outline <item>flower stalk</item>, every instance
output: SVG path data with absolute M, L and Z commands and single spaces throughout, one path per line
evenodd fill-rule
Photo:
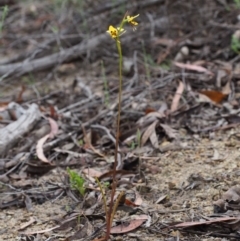
M 117 121 L 116 134 L 115 155 L 114 160 L 113 175 L 112 180 L 113 178 L 111 196 L 108 212 L 106 212 L 107 224 L 106 231 L 105 240 L 108 240 L 109 238 L 112 224 L 114 215 L 118 204 L 114 205 L 114 197 L 116 190 L 117 185 L 116 174 L 116 169 L 118 161 L 117 159 L 118 157 L 119 136 L 120 132 L 120 121 L 121 113 L 122 91 L 122 84 L 123 80 L 122 75 L 122 71 L 123 59 L 120 38 L 126 31 L 124 29 L 124 25 L 127 23 L 131 24 L 133 27 L 134 32 L 138 23 L 134 20 L 140 15 L 130 16 L 126 14 L 125 15 L 121 22 L 119 27 L 115 28 L 114 26 L 110 25 L 108 30 L 107 31 L 114 40 L 115 40 L 119 58 L 119 80 L 118 101 L 118 108 Z

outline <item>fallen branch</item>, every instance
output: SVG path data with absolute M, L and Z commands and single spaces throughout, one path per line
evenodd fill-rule
M 75 59 L 87 51 L 94 49 L 101 43 L 107 40 L 108 36 L 104 33 L 94 37 L 88 41 L 78 44 L 72 47 L 54 54 L 41 58 L 34 60 L 30 62 L 26 60 L 20 63 L 10 64 L 0 66 L 0 74 L 2 75 L 1 80 L 11 75 L 17 74 L 19 76 L 31 72 L 47 69 L 59 64 Z
M 0 130 L 0 155 L 4 155 L 18 140 L 19 142 L 19 138 L 23 137 L 26 133 L 32 129 L 32 128 L 41 117 L 41 113 L 37 105 L 35 104 L 31 104 L 30 106 L 23 115 L 21 115 L 19 119 L 8 125 Z

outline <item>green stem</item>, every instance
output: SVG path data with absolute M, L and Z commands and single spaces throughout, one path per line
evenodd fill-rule
M 118 160 L 118 148 L 119 144 L 120 126 L 121 109 L 122 93 L 122 52 L 120 40 L 120 35 L 115 39 L 116 43 L 119 57 L 119 82 L 118 101 L 118 108 L 117 121 L 116 136 L 115 151 L 114 162 L 113 175 L 113 179 L 111 197 L 107 218 L 107 224 L 105 240 L 108 240 L 110 236 L 110 232 L 112 224 L 113 219 L 116 209 L 117 206 L 114 206 L 114 197 L 116 190 L 117 184 L 116 175 L 116 171 Z M 125 17 L 126 19 L 127 12 L 121 22 L 119 29 L 121 30 L 126 22 Z
M 116 178 L 116 169 L 118 161 L 118 148 L 119 144 L 120 126 L 121 107 L 122 95 L 122 53 L 121 44 L 119 38 L 117 38 L 116 41 L 118 51 L 119 59 L 119 82 L 118 101 L 118 106 L 117 123 L 116 134 L 115 153 L 114 161 L 113 176 L 113 181 L 112 186 L 111 199 L 109 207 L 109 212 L 107 218 L 107 226 L 106 235 L 106 239 L 107 241 L 110 235 L 110 231 L 113 219 L 114 213 L 113 206 L 114 208 L 114 197 L 117 185 Z
M 2 15 L 0 23 L 0 34 L 2 34 L 3 27 L 6 16 L 8 12 L 8 7 L 6 4 L 3 8 L 2 6 Z
M 118 107 L 117 124 L 116 138 L 115 155 L 115 159 L 114 172 L 114 176 L 116 173 L 116 168 L 118 160 L 117 161 L 118 151 L 119 140 L 120 130 L 120 122 L 121 110 L 122 92 L 122 59 L 122 53 L 121 44 L 118 40 L 117 42 L 116 40 L 117 46 L 119 57 L 119 83 L 118 100 Z
M 102 195 L 104 205 L 104 209 L 106 214 L 107 219 L 108 219 L 107 204 L 106 196 L 103 190 L 103 189 L 102 185 L 98 179 L 97 177 L 96 180 L 96 181 L 100 189 L 100 191 Z

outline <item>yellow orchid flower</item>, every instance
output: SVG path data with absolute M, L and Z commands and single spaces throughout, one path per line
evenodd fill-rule
M 117 36 L 118 30 L 111 25 L 110 25 L 108 30 L 107 31 L 114 40 Z
M 115 39 L 124 33 L 126 31 L 122 28 L 116 27 L 118 28 L 116 28 L 111 25 L 110 25 L 108 30 L 105 32 L 108 32 L 113 39 Z
M 135 26 L 139 24 L 135 21 L 133 20 L 139 16 L 139 13 L 138 15 L 132 16 L 127 16 L 126 19 L 128 23 L 130 23 Z

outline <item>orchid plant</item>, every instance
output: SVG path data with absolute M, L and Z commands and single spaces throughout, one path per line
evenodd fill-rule
M 107 221 L 106 234 L 103 240 L 108 240 L 109 238 L 112 224 L 114 215 L 118 204 L 120 199 L 123 194 L 122 192 L 117 199 L 117 200 L 114 206 L 114 197 L 116 189 L 117 184 L 116 181 L 116 169 L 118 161 L 117 159 L 118 153 L 119 140 L 120 126 L 121 107 L 122 95 L 122 62 L 123 58 L 122 55 L 122 51 L 120 37 L 127 32 L 125 30 L 124 28 L 125 24 L 129 24 L 133 27 L 133 31 L 135 31 L 138 24 L 139 23 L 134 20 L 140 15 L 130 16 L 126 14 L 125 15 L 120 24 L 119 27 L 115 27 L 111 25 L 110 25 L 108 30 L 107 31 L 107 32 L 112 38 L 116 43 L 119 59 L 119 82 L 118 101 L 118 105 L 117 126 L 116 134 L 115 153 L 114 165 L 113 174 L 113 182 L 112 186 L 111 199 L 108 211 L 106 205 L 106 199 L 105 202 L 105 207 L 106 217 Z

